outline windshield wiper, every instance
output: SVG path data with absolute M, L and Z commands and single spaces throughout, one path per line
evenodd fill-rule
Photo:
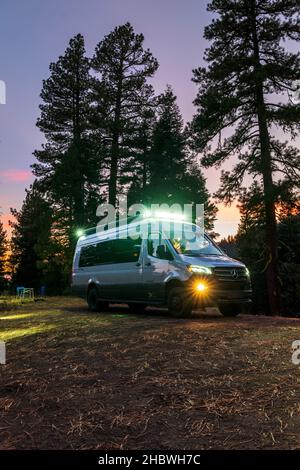
M 182 255 L 189 256 L 201 257 L 206 256 L 224 256 L 224 255 L 220 253 L 221 254 L 217 253 L 216 254 L 208 253 L 202 253 L 196 252 L 198 253 L 189 252 L 185 252 L 181 254 L 184 254 Z
M 211 254 L 213 253 L 210 253 L 206 254 L 202 254 L 205 256 L 225 256 L 223 254 L 219 253 Z

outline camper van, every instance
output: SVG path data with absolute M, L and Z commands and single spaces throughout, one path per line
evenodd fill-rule
M 83 235 L 78 240 L 74 256 L 72 274 L 72 289 L 74 293 L 86 299 L 90 310 L 95 312 L 108 309 L 110 303 L 127 303 L 131 310 L 141 312 L 148 306 L 156 306 L 167 307 L 172 316 L 183 317 L 191 315 L 193 309 L 216 305 L 224 316 L 237 316 L 251 301 L 251 287 L 249 271 L 243 263 L 227 256 L 197 225 L 184 223 L 181 232 L 170 226 L 169 221 L 148 219 L 143 221 Z M 168 230 L 164 230 L 167 223 Z

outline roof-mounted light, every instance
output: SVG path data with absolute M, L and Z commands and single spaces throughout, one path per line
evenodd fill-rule
M 76 232 L 76 236 L 79 238 L 83 237 L 85 234 L 85 230 L 83 229 L 77 229 Z
M 181 213 L 177 212 L 167 211 L 159 211 L 161 210 L 153 211 L 152 211 L 148 209 L 143 213 L 144 218 L 165 219 L 164 220 L 176 221 L 180 222 L 181 221 L 185 221 L 186 219 L 185 215 Z

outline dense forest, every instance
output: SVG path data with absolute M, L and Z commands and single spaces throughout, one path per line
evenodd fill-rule
M 191 78 L 199 88 L 194 102 L 195 112 L 191 122 L 184 123 L 171 86 L 167 84 L 164 92 L 158 96 L 150 82 L 160 65 L 150 50 L 144 47 L 144 36 L 134 30 L 130 23 L 118 26 L 97 44 L 92 57 L 86 55 L 84 37 L 80 34 L 73 37 L 63 55 L 50 65 L 50 75 L 43 81 L 39 117 L 36 124 L 45 138 L 43 146 L 34 152 L 36 161 L 31 167 L 36 180 L 26 191 L 26 197 L 20 210 L 13 209 L 12 237 L 9 241 L 1 223 L 0 228 L 0 289 L 7 289 L 5 274 L 10 273 L 12 277 L 11 286 L 46 287 L 49 294 L 68 293 L 72 258 L 78 230 L 96 226 L 96 208 L 101 203 L 108 202 L 115 205 L 120 195 L 126 195 L 130 203 L 204 203 L 206 230 L 214 236 L 214 221 L 217 216 L 216 202 L 228 204 L 238 201 L 241 219 L 237 235 L 221 241 L 220 246 L 231 255 L 244 261 L 250 269 L 254 292 L 252 313 L 285 314 L 300 314 L 300 151 L 295 142 L 300 131 L 300 55 L 287 46 L 300 40 L 299 0 L 213 0 L 208 7 L 215 19 L 205 28 L 204 37 L 209 43 L 204 56 L 206 66 L 191 71 Z M 219 189 L 215 194 L 209 194 L 203 170 L 210 167 L 219 168 L 230 158 L 233 163 L 230 170 L 222 171 Z

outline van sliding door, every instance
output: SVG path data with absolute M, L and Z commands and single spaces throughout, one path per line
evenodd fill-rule
M 139 237 L 134 239 L 129 237 L 112 240 L 111 243 L 112 254 L 114 262 L 109 267 L 109 273 L 111 280 L 112 299 L 125 301 L 136 300 L 143 300 L 145 295 L 145 291 L 143 288 L 143 279 L 141 253 L 142 239 Z
M 143 277 L 145 285 L 147 298 L 153 301 L 164 301 L 165 297 L 165 280 L 169 271 L 169 262 L 172 258 L 172 256 L 167 241 L 163 239 L 162 234 L 154 232 L 149 235 L 147 242 L 147 255 L 144 261 L 143 272 Z

